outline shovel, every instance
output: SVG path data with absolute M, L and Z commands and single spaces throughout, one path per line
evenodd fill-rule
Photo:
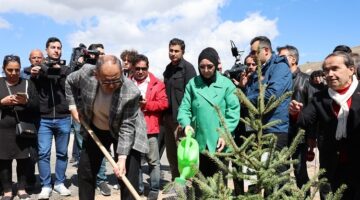
M 107 159 L 114 169 L 118 167 L 116 163 L 110 154 L 95 134 L 87 124 L 83 121 L 81 121 L 81 123 L 95 142 L 104 155 L 106 159 Z M 136 200 L 141 200 L 141 198 L 134 188 L 125 175 L 124 174 L 121 178 L 121 179 L 129 190 L 133 196 Z

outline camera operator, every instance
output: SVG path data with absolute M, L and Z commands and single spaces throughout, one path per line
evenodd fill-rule
M 49 37 L 46 43 L 46 47 L 47 57 L 44 64 L 42 64 L 40 70 L 31 70 L 31 80 L 35 83 L 40 99 L 40 108 L 41 116 L 40 127 L 38 133 L 38 140 L 39 160 L 38 164 L 39 168 L 40 181 L 42 186 L 41 192 L 38 196 L 38 199 L 49 199 L 52 191 L 50 157 L 51 152 L 52 138 L 55 137 L 56 153 L 55 179 L 54 190 L 62 196 L 68 196 L 72 193 L 64 185 L 65 177 L 65 173 L 67 166 L 67 154 L 70 132 L 71 120 L 69 107 L 65 97 L 65 84 L 66 76 L 72 71 L 68 67 L 64 65 L 64 61 L 59 59 L 61 58 L 62 46 L 61 41 L 55 37 Z
M 240 73 L 240 77 L 239 80 L 237 80 L 233 78 L 232 80 L 235 85 L 240 88 L 245 88 L 247 84 L 248 81 L 253 73 L 254 72 L 256 71 L 257 67 L 256 63 L 252 57 L 250 56 L 252 55 L 248 55 L 245 59 L 245 65 L 247 66 L 246 70 Z

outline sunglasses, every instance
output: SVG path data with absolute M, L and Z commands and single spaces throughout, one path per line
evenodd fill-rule
M 16 55 L 6 55 L 4 58 L 4 60 L 9 61 L 20 61 L 20 57 Z
M 148 67 L 142 68 L 144 67 L 135 67 L 135 70 L 138 71 L 142 70 L 143 71 L 147 71 L 148 69 Z

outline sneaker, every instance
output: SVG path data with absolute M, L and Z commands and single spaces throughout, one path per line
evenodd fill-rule
M 60 183 L 62 184 L 55 185 L 54 187 L 54 191 L 58 193 L 62 196 L 69 196 L 71 195 L 71 191 L 64 186 L 64 184 Z
M 4 196 L 0 199 L 3 200 L 12 200 L 12 196 Z
M 74 157 L 72 157 L 69 161 L 69 163 L 76 163 L 77 161 L 78 160 Z
M 119 184 L 115 184 L 113 187 L 113 189 L 118 190 L 120 190 L 120 188 Z
M 150 191 L 148 195 L 147 200 L 157 200 L 158 198 L 159 192 L 155 191 Z
M 101 193 L 103 196 L 109 196 L 111 195 L 111 191 L 106 182 L 104 181 L 100 183 L 97 188 Z
M 42 187 L 40 194 L 39 193 L 38 198 L 39 200 L 42 199 L 49 199 L 51 195 L 52 189 L 49 187 Z
M 20 200 L 30 200 L 31 199 L 29 194 L 25 193 L 26 194 L 20 194 L 22 195 L 19 194 L 17 195 L 19 199 Z

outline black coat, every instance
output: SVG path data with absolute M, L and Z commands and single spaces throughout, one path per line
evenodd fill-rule
M 329 95 L 327 90 L 323 90 L 315 94 L 312 101 L 306 106 L 300 114 L 298 120 L 299 127 L 309 128 L 318 122 L 320 128 L 318 134 L 318 142 L 320 154 L 320 167 L 326 170 L 325 176 L 329 181 L 335 191 L 339 184 L 346 183 L 354 191 L 359 191 L 360 169 L 359 161 L 360 143 L 360 83 L 352 96 L 352 102 L 349 111 L 347 122 L 347 138 L 339 141 L 335 139 L 338 120 L 332 108 L 333 99 Z
M 37 141 L 36 139 L 32 139 L 16 138 L 16 121 L 15 114 L 13 110 L 15 109 L 21 121 L 35 123 L 33 124 L 38 125 L 40 117 L 39 110 L 39 99 L 35 87 L 30 80 L 28 83 L 28 94 L 29 98 L 27 104 L 23 106 L 6 106 L 0 105 L 1 114 L 0 121 L 0 159 L 20 159 L 29 157 L 29 147 L 36 147 Z M 12 94 L 16 94 L 16 92 L 25 92 L 25 87 L 26 83 L 24 79 L 20 79 L 19 84 L 10 87 Z M 9 93 L 5 82 L 5 78 L 0 78 L 0 100 L 9 95 Z
M 163 74 L 164 78 L 165 88 L 166 86 L 166 92 L 168 99 L 169 105 L 168 109 L 168 113 L 172 113 L 173 119 L 175 120 L 177 119 L 178 109 L 181 103 L 182 99 L 184 95 L 185 89 L 186 84 L 188 83 L 190 79 L 196 76 L 196 73 L 194 68 L 192 64 L 182 58 L 180 62 L 177 66 L 172 65 L 171 63 L 167 65 L 167 66 Z

